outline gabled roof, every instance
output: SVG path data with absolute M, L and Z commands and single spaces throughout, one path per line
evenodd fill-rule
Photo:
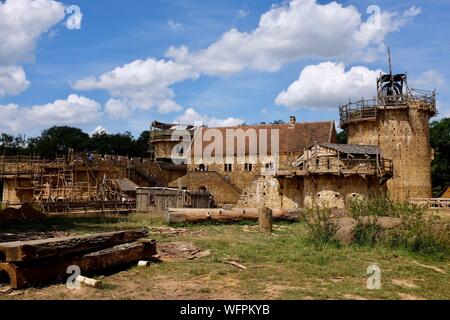
M 117 185 L 119 187 L 120 191 L 127 192 L 131 191 L 135 191 L 139 186 L 132 181 L 126 178 L 121 178 L 123 179 L 112 179 Z
M 258 139 L 263 132 L 267 132 L 267 151 L 269 155 L 272 145 L 271 136 L 273 130 L 278 130 L 279 140 L 279 150 L 280 154 L 304 152 L 302 151 L 314 142 L 329 143 L 336 142 L 336 133 L 334 121 L 325 121 L 323 122 L 309 122 L 290 124 L 272 124 L 250 125 L 245 125 L 230 127 L 208 128 L 203 128 L 203 135 L 205 134 L 205 130 L 211 129 L 220 131 L 223 138 L 223 146 L 225 149 L 226 143 L 226 134 L 228 129 L 241 129 L 244 134 L 250 130 L 255 130 Z M 203 139 L 202 146 L 204 150 L 212 141 L 206 141 Z M 195 145 L 195 139 L 202 139 L 201 135 L 196 133 L 193 140 L 192 145 Z M 249 152 L 248 143 L 246 143 L 246 155 Z M 234 145 L 237 150 L 237 139 L 235 137 Z M 235 155 L 237 152 L 235 149 Z

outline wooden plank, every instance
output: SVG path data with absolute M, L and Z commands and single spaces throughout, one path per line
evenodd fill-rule
M 26 241 L 19 241 L 4 243 L 0 243 L 0 261 L 14 262 L 17 261 L 25 261 L 37 259 L 41 259 L 53 256 L 60 256 L 77 253 L 98 250 L 121 244 L 135 241 L 146 236 L 149 231 L 146 229 L 131 230 L 78 236 L 73 236 L 45 239 Z
M 225 264 L 228 264 L 236 267 L 240 269 L 245 270 L 247 269 L 247 267 L 241 264 L 234 261 L 224 261 Z
M 176 208 L 167 208 L 165 211 L 165 222 L 169 224 L 174 223 L 192 223 L 208 221 L 230 222 L 244 220 L 250 220 L 254 221 L 258 220 L 258 209 L 254 208 L 245 209 L 243 208 L 235 208 L 230 210 L 218 209 L 198 209 Z M 299 209 L 273 209 L 273 220 L 283 220 L 294 221 L 298 220 L 302 211 Z
M 85 254 L 80 256 L 72 256 L 61 258 L 53 257 L 42 260 L 35 260 L 23 262 L 6 262 L 0 263 L 0 273 L 3 272 L 9 276 L 10 282 L 10 286 L 15 289 L 19 289 L 31 286 L 41 286 L 56 281 L 66 281 L 71 274 L 67 273 L 69 266 L 79 266 L 82 276 L 90 273 L 135 262 L 144 259 L 149 259 L 156 254 L 156 245 L 155 241 L 141 241 L 122 244 L 102 250 Z

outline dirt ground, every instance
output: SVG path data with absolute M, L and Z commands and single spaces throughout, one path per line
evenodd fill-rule
M 103 289 L 84 287 L 80 289 L 69 289 L 63 284 L 51 284 L 45 287 L 13 291 L 4 286 L 0 286 L 0 299 L 150 299 L 154 300 L 177 299 L 229 299 L 233 300 L 258 299 L 450 299 L 450 261 L 421 256 L 402 250 L 395 250 L 379 247 L 362 247 L 354 245 L 341 247 L 331 246 L 315 247 L 306 240 L 304 226 L 299 223 L 276 224 L 273 235 L 260 234 L 256 225 L 249 223 L 233 225 L 221 225 L 209 224 L 174 227 L 164 226 L 160 220 L 149 220 L 145 217 L 136 216 L 129 218 L 59 220 L 59 218 L 32 230 L 0 230 L 0 239 L 32 237 L 40 238 L 47 234 L 52 236 L 120 230 L 148 226 L 150 237 L 158 241 L 157 246 L 160 261 L 151 263 L 148 267 L 131 266 L 117 270 L 105 272 L 92 276 L 103 282 Z M 382 271 L 382 289 L 370 291 L 367 286 L 367 267 L 373 263 L 380 264 Z M 235 267 L 229 262 L 235 262 L 245 268 Z

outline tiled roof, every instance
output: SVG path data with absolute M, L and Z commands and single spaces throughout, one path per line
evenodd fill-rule
M 217 131 L 210 131 L 207 133 L 213 136 L 220 131 L 223 139 L 223 147 L 225 150 L 226 142 L 227 129 L 235 130 L 241 128 L 241 135 L 256 133 L 257 141 L 260 141 L 260 137 L 266 134 L 267 138 L 267 153 L 270 154 L 272 144 L 271 137 L 272 133 L 277 134 L 272 130 L 278 130 L 279 142 L 279 152 L 282 154 L 303 152 L 305 148 L 316 142 L 321 143 L 331 143 L 336 142 L 336 133 L 334 121 L 327 121 L 323 122 L 309 122 L 292 124 L 268 124 L 228 127 L 212 128 L 202 128 L 204 137 L 205 137 L 206 130 L 219 130 Z M 200 131 L 196 131 L 193 142 L 194 148 L 196 147 L 195 140 L 201 138 Z M 202 146 L 203 150 L 209 145 L 212 144 L 211 140 L 208 141 L 204 138 Z M 249 153 L 248 143 L 246 143 L 246 154 Z M 234 142 L 236 154 L 237 144 L 236 137 Z M 195 149 L 195 154 L 199 151 Z
M 338 151 L 343 153 L 350 154 L 366 154 L 377 155 L 381 154 L 379 146 L 367 145 L 360 145 L 346 144 L 324 143 L 319 143 L 320 146 Z
M 132 181 L 126 178 L 122 178 L 124 179 L 113 179 L 113 180 L 117 185 L 121 191 L 135 191 L 139 186 Z

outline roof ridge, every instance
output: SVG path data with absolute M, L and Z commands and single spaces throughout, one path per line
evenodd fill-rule
M 250 124 L 230 126 L 214 127 L 206 127 L 206 129 L 221 129 L 236 128 L 255 127 L 262 126 L 260 127 L 267 126 L 265 127 L 276 126 L 288 126 L 291 124 L 287 123 L 280 123 L 274 124 L 268 123 L 264 124 L 260 123 L 258 124 Z M 312 121 L 296 122 L 295 125 L 312 124 L 329 124 L 334 123 L 334 120 L 326 120 L 322 121 Z

